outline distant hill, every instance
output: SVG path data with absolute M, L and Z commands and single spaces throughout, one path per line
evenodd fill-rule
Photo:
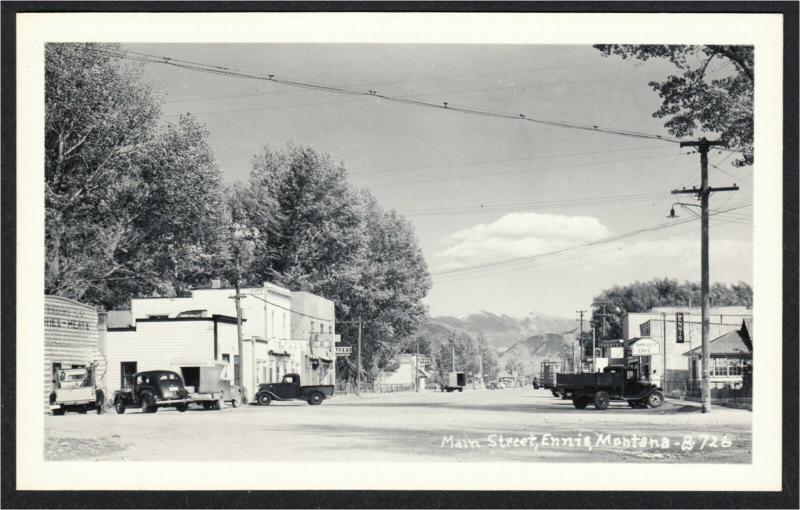
M 573 329 L 559 334 L 555 333 L 547 333 L 543 335 L 535 335 L 513 345 L 498 356 L 498 364 L 501 369 L 505 367 L 507 362 L 512 359 L 519 361 L 523 366 L 523 373 L 527 375 L 538 375 L 540 365 L 543 360 L 562 362 L 564 355 L 572 355 L 572 349 L 575 344 L 577 330 Z
M 502 352 L 520 342 L 524 342 L 533 337 L 545 335 L 549 333 L 559 335 L 574 328 L 575 320 L 533 312 L 521 318 L 517 318 L 506 315 L 498 315 L 484 311 L 460 317 L 446 316 L 432 317 L 423 327 L 423 333 L 430 337 L 435 345 L 447 342 L 452 332 L 467 332 L 472 334 L 483 333 L 491 344 L 498 352 Z

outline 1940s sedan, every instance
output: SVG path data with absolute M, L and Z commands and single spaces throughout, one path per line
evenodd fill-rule
M 130 377 L 130 386 L 115 393 L 114 400 L 114 406 L 117 413 L 122 415 L 128 407 L 139 407 L 145 413 L 155 413 L 159 407 L 174 407 L 181 412 L 185 412 L 192 401 L 188 392 L 185 388 L 182 378 L 176 372 L 164 370 L 137 372 Z

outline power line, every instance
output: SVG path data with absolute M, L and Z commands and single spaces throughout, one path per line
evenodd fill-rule
M 533 160 L 592 155 L 610 153 L 645 150 L 662 149 L 666 146 L 647 146 L 645 147 L 640 147 L 583 152 L 555 154 L 522 158 L 501 159 L 454 163 L 426 166 L 404 167 L 374 170 L 356 171 L 349 171 L 348 175 L 367 175 L 383 173 L 390 173 L 439 168 L 447 168 L 496 163 L 528 161 Z M 677 153 L 676 158 L 684 153 Z
M 514 170 L 509 171 L 462 175 L 436 178 L 373 184 L 365 188 L 370 189 L 392 186 L 414 184 L 440 182 L 455 180 L 462 180 L 486 177 L 493 177 L 501 175 L 511 175 L 525 173 L 575 168 L 600 165 L 612 163 L 617 163 L 673 157 L 675 154 L 665 154 L 663 155 L 647 156 L 601 161 L 596 161 L 584 163 L 542 168 Z
M 495 262 L 470 266 L 431 274 L 432 278 L 433 277 L 478 270 L 491 267 L 519 262 L 529 261 L 540 258 L 559 254 L 579 249 L 608 243 L 641 234 L 647 232 L 660 230 L 691 222 L 698 218 L 692 218 L 664 223 L 651 227 L 647 227 L 631 231 L 599 240 L 540 254 L 530 256 L 504 260 Z M 743 205 L 709 214 L 716 215 L 725 212 L 740 209 L 747 206 Z
M 130 51 L 126 53 L 99 49 L 98 51 L 124 59 L 151 64 L 163 64 L 198 72 L 222 76 L 267 81 L 299 88 L 352 96 L 372 97 L 403 104 L 446 110 L 471 115 L 529 122 L 552 127 L 598 132 L 612 135 L 659 140 L 676 143 L 681 141 L 674 138 L 631 130 L 613 129 L 591 124 L 586 124 L 535 117 L 520 113 L 510 114 L 468 107 L 452 106 L 448 102 L 436 103 L 378 93 L 376 90 L 361 91 L 278 77 L 273 74 L 262 74 L 249 72 L 227 67 L 183 60 L 169 57 Z

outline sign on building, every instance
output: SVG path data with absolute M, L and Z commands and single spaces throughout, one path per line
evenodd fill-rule
M 684 343 L 684 312 L 676 312 L 676 343 Z
M 631 347 L 631 356 L 647 356 L 660 353 L 659 346 L 657 342 L 649 338 L 640 338 L 633 343 Z
M 421 365 L 431 365 L 431 360 L 430 356 L 424 355 L 420 355 L 418 358 L 418 363 Z
M 352 346 L 340 346 L 338 344 L 335 348 L 337 358 L 338 357 L 345 357 L 349 356 L 352 352 Z

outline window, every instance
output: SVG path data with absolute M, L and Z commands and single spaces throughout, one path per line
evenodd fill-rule
M 711 375 L 716 376 L 728 376 L 728 358 L 711 358 Z
M 320 334 L 324 334 L 324 325 L 322 324 L 320 324 Z
M 290 383 L 290 384 L 294 382 L 294 378 L 290 376 L 287 376 L 284 380 L 285 383 Z
M 311 320 L 310 323 L 309 333 L 313 333 L 314 331 L 315 324 L 313 320 Z
M 275 311 L 272 311 L 271 314 L 270 323 L 271 333 L 270 337 L 275 337 L 276 335 L 277 325 L 275 321 Z

